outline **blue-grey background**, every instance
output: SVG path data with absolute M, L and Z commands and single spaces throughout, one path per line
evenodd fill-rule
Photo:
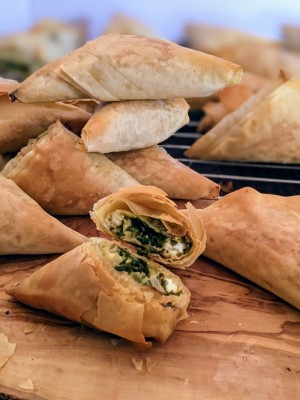
M 12 32 L 24 30 L 31 27 L 35 22 L 44 17 L 51 17 L 67 21 L 83 18 L 88 21 L 88 30 L 89 38 L 94 38 L 100 34 L 111 17 L 116 12 L 121 12 L 138 19 L 146 24 L 160 36 L 172 40 L 180 40 L 183 35 L 184 25 L 188 22 L 203 22 L 233 27 L 272 38 L 280 38 L 280 24 L 287 23 L 300 24 L 300 0 L 166 0 L 97 0 L 0 0 L 1 7 L 0 20 L 0 35 Z

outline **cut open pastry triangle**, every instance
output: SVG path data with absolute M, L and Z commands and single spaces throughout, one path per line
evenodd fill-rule
M 177 322 L 187 317 L 186 311 L 190 298 L 190 293 L 177 276 L 157 263 L 137 255 L 134 251 L 124 248 L 120 243 L 100 238 L 92 238 L 86 243 L 65 254 L 44 266 L 15 287 L 10 288 L 7 292 L 17 299 L 30 306 L 48 311 L 100 330 L 116 334 L 129 340 L 146 346 L 151 344 L 144 339 L 148 337 L 153 338 L 161 342 L 165 342 L 172 332 Z
M 187 216 L 181 214 L 173 201 L 167 198 L 166 193 L 156 187 L 139 185 L 135 187 L 124 188 L 98 201 L 90 214 L 98 229 L 115 238 L 135 246 L 148 257 L 164 265 L 184 269 L 192 264 L 204 250 L 206 239 L 205 231 L 201 220 L 191 203 L 187 203 Z

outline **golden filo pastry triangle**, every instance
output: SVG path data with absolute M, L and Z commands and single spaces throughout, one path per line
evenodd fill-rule
M 283 83 L 281 82 L 270 83 L 235 111 L 227 116 L 206 134 L 195 142 L 185 153 L 189 158 L 220 160 L 259 161 L 264 162 L 287 163 L 300 163 L 300 115 L 298 111 L 300 104 L 300 80 L 293 79 Z
M 227 195 L 206 208 L 197 210 L 203 221 L 207 236 L 207 242 L 204 255 L 218 262 L 268 290 L 300 309 L 300 196 L 283 197 L 278 195 L 262 194 L 251 188 L 243 188 Z
M 9 288 L 7 293 L 29 306 L 45 310 L 97 329 L 115 334 L 134 342 L 148 347 L 152 342 L 146 342 L 146 338 L 153 338 L 162 343 L 166 341 L 174 329 L 177 322 L 187 317 L 186 310 L 190 300 L 190 292 L 181 281 L 179 277 L 155 262 L 137 255 L 134 251 L 124 247 L 119 242 L 97 238 L 91 238 L 88 242 L 59 257 L 38 270 L 29 277 L 16 286 Z
M 188 199 L 192 200 L 199 199 L 213 199 L 218 197 L 220 189 L 219 185 L 188 167 L 172 157 L 162 147 L 156 146 L 124 152 L 107 153 L 106 156 L 133 177 L 140 183 L 144 185 L 156 186 L 166 192 L 170 198 L 177 199 Z
M 229 47 L 237 48 L 241 48 L 249 43 L 259 47 L 260 46 L 279 47 L 280 43 L 264 37 L 258 36 L 242 31 L 223 26 L 202 24 L 192 22 L 194 23 L 188 23 L 185 27 L 185 39 L 191 48 L 210 53 L 210 54 L 219 55 L 222 49 Z
M 81 141 L 85 149 L 89 152 L 98 152 L 103 153 L 124 151 L 135 149 L 148 147 L 162 142 L 168 138 L 180 128 L 189 122 L 188 112 L 189 108 L 188 103 L 182 98 L 177 99 L 163 100 L 137 100 L 106 103 L 98 108 L 83 128 L 81 136 Z
M 0 80 L 0 153 L 13 152 L 20 150 L 20 148 L 26 145 L 29 139 L 36 137 L 46 130 L 48 127 L 58 119 L 65 123 L 67 123 L 72 130 L 79 132 L 91 116 L 91 114 L 80 107 L 71 104 L 57 103 L 24 104 L 19 102 L 11 103 L 8 95 L 8 91 L 17 86 L 18 82 L 13 83 L 10 81 Z
M 80 245 L 88 239 L 79 233 L 69 228 L 59 221 L 45 212 L 38 204 L 25 193 L 11 180 L 5 178 L 0 172 L 0 194 L 1 198 L 0 217 L 0 255 L 19 254 L 37 254 L 62 253 L 70 250 Z
M 132 35 L 106 34 L 92 41 L 88 42 L 82 47 L 64 57 L 46 65 L 20 84 L 18 88 L 10 96 L 24 102 L 41 102 L 58 101 L 79 98 L 92 98 L 102 101 L 114 101 L 123 100 L 183 98 L 207 96 L 225 87 L 239 83 L 242 76 L 242 70 L 240 66 L 213 56 L 180 46 L 167 40 Z
M 229 46 L 222 49 L 218 54 L 218 56 L 239 64 L 247 71 L 263 76 L 270 79 L 276 79 L 280 70 L 283 70 L 287 76 L 291 78 L 294 77 L 300 78 L 300 55 L 296 52 L 285 49 L 282 46 L 278 47 L 270 46 L 266 44 L 250 43 L 244 43 L 243 45 L 237 46 Z
M 76 148 L 79 138 L 57 121 L 55 124 L 51 125 L 46 133 L 30 143 L 18 153 L 16 157 L 8 162 L 2 172 L 7 177 L 14 180 L 20 187 L 34 199 L 47 211 L 52 214 L 63 215 L 73 215 L 88 214 L 95 202 L 122 187 L 139 184 L 138 182 L 110 160 L 100 153 L 86 153 Z
M 285 24 L 281 26 L 281 34 L 282 32 L 283 43 L 284 47 L 290 50 L 299 51 L 300 49 L 299 39 L 300 37 L 300 25 L 289 24 Z
M 206 237 L 204 228 L 201 220 L 191 203 L 187 203 L 187 216 L 181 214 L 173 201 L 167 198 L 166 193 L 156 187 L 140 185 L 136 187 L 124 188 L 98 201 L 94 206 L 90 214 L 98 229 L 115 238 L 136 246 L 148 257 L 164 265 L 184 269 L 192 264 L 198 258 L 205 248 Z

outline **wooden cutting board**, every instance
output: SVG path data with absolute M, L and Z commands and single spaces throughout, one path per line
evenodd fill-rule
M 60 400 L 131 400 L 136 398 L 142 400 L 191 400 L 225 400 L 295 400 L 300 398 L 300 312 L 269 293 L 221 266 L 201 256 L 187 271 L 177 271 L 192 293 L 188 318 L 177 326 L 176 330 L 164 346 L 154 343 L 150 349 L 141 351 L 126 341 L 118 341 L 114 335 L 97 332 L 41 311 L 33 310 L 13 300 L 5 292 L 6 287 L 22 279 L 56 256 L 19 256 L 15 257 L 0 257 L 0 329 L 16 347 L 14 354 L 0 370 L 0 400 L 14 399 L 33 400 L 43 399 Z M 94 224 L 86 217 L 62 218 L 64 223 L 88 236 L 96 235 Z M 33 390 L 24 390 L 20 386 L 30 378 Z

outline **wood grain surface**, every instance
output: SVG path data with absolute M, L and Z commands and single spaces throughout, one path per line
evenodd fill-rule
M 118 341 L 114 335 L 98 332 L 44 312 L 31 309 L 15 301 L 4 292 L 6 287 L 28 276 L 38 268 L 56 256 L 9 256 L 0 258 L 0 329 L 16 347 L 15 353 L 0 370 L 0 400 L 16 399 L 29 400 L 47 399 L 52 400 L 154 400 L 188 400 L 192 399 L 211 400 L 276 400 L 280 399 L 295 400 L 300 398 L 300 312 L 276 297 L 223 267 L 203 257 L 199 258 L 195 264 L 186 271 L 177 271 L 192 293 L 188 319 L 180 323 L 165 345 L 154 343 L 150 349 L 141 351 L 125 340 Z M 66 224 L 88 236 L 96 235 L 94 224 L 86 217 L 61 218 Z M 33 382 L 33 390 L 20 389 L 20 385 L 29 379 Z M 142 371 L 136 368 L 133 362 L 141 364 Z

